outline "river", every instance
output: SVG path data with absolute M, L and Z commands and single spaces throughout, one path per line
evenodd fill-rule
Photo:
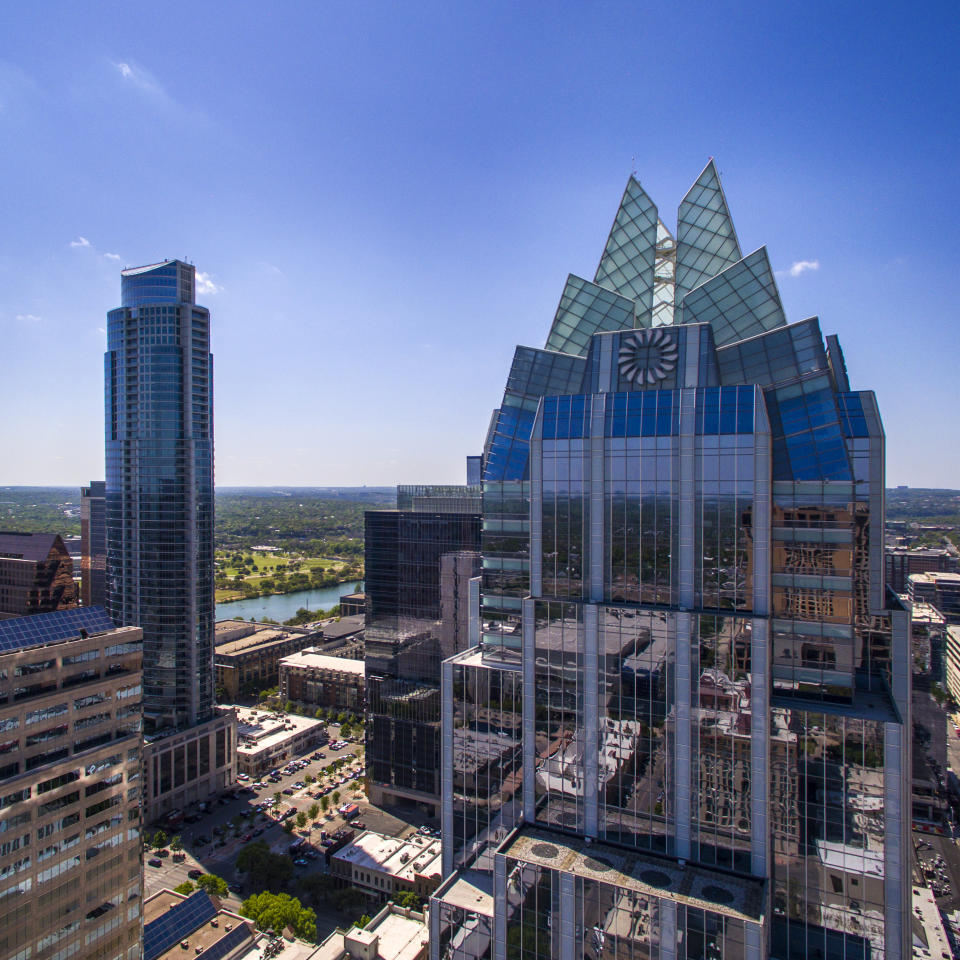
M 217 620 L 242 618 L 248 620 L 252 617 L 258 620 L 269 618 L 281 623 L 293 617 L 300 608 L 315 610 L 321 609 L 326 610 L 338 604 L 340 596 L 354 592 L 355 580 L 332 587 L 301 591 L 285 594 L 276 594 L 249 599 L 216 604 L 215 616 Z M 362 580 L 359 588 L 364 589 Z

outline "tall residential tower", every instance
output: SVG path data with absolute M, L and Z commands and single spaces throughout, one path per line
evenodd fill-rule
M 593 282 L 570 275 L 543 350 L 518 346 L 483 454 L 482 569 L 473 648 L 445 661 L 442 690 L 444 880 L 431 909 L 433 957 L 742 959 L 824 957 L 903 960 L 910 955 L 910 675 L 907 614 L 883 587 L 884 437 L 874 393 L 851 388 L 837 337 L 822 335 L 817 317 L 788 324 L 765 247 L 743 255 L 712 160 L 681 203 L 673 231 L 637 181 L 630 178 Z
M 122 306 L 108 313 L 108 344 L 105 360 L 106 463 L 106 607 L 114 623 L 139 625 L 143 633 L 143 700 L 148 768 L 148 807 L 151 815 L 209 794 L 228 773 L 236 737 L 226 717 L 215 716 L 213 673 L 214 599 L 214 516 L 212 362 L 209 311 L 195 303 L 195 267 L 174 259 L 121 272 Z M 159 746 L 152 738 L 187 733 Z

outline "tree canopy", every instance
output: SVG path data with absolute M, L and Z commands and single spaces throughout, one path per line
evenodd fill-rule
M 243 902 L 240 911 L 241 915 L 253 920 L 260 930 L 273 930 L 278 933 L 285 927 L 290 926 L 299 938 L 313 942 L 316 940 L 316 914 L 312 909 L 304 908 L 299 900 L 285 893 L 276 894 L 268 892 L 263 892 L 249 898 Z
M 236 863 L 237 869 L 247 874 L 250 882 L 267 891 L 279 891 L 288 883 L 293 873 L 293 866 L 291 858 L 285 855 L 272 853 L 268 844 L 263 841 L 255 841 L 246 845 L 238 855 Z

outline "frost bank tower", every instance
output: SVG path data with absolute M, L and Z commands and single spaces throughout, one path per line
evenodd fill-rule
M 712 160 L 683 199 L 672 229 L 635 179 L 630 178 L 593 280 L 569 276 L 543 349 L 518 346 L 484 444 L 482 463 L 482 576 L 473 584 L 472 647 L 442 663 L 442 799 L 445 880 L 432 899 L 432 957 L 666 960 L 817 957 L 898 960 L 910 956 L 910 776 L 908 615 L 884 589 L 884 435 L 874 393 L 852 388 L 839 342 L 814 317 L 788 323 L 765 247 L 744 255 Z

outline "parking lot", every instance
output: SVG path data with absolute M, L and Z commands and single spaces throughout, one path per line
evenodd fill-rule
M 340 804 L 355 801 L 366 807 L 362 784 L 363 764 L 363 743 L 351 742 L 339 750 L 333 750 L 329 744 L 302 759 L 296 768 L 281 769 L 278 776 L 255 785 L 253 780 L 239 780 L 231 797 L 212 798 L 205 810 L 194 808 L 186 812 L 188 821 L 175 829 L 152 823 L 145 831 L 148 840 L 161 828 L 170 837 L 179 835 L 183 845 L 183 857 L 157 856 L 153 850 L 145 851 L 145 888 L 147 896 L 163 888 L 171 888 L 183 882 L 192 868 L 224 877 L 232 885 L 243 879 L 235 872 L 234 863 L 239 850 L 252 839 L 265 840 L 275 852 L 285 853 L 300 831 L 292 837 L 282 830 L 283 817 L 295 820 L 297 811 L 307 812 L 314 803 L 319 805 L 324 791 L 331 808 L 326 817 L 321 817 L 312 830 L 305 828 L 303 832 L 319 846 L 319 830 L 331 833 L 345 825 L 343 818 L 334 812 L 333 793 L 340 793 Z M 380 825 L 372 829 L 400 824 L 394 818 L 379 816 L 374 810 L 372 819 Z M 339 729 L 333 724 L 328 731 L 332 743 L 338 739 Z M 339 760 L 345 760 L 340 771 L 332 773 L 329 768 Z M 304 779 L 311 775 L 316 782 L 308 784 Z M 323 864 L 323 858 L 317 857 L 316 864 Z

